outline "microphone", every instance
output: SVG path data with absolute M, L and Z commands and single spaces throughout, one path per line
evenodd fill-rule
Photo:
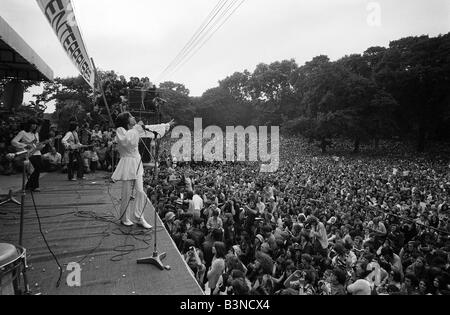
M 160 136 L 161 135 L 157 132 L 153 130 L 151 130 L 144 125 L 141 125 L 141 127 L 142 127 L 144 131 L 151 133 L 152 133 L 156 136 Z
M 142 127 L 144 131 L 151 132 L 152 134 L 153 131 L 149 129 L 144 125 L 141 125 L 141 127 Z

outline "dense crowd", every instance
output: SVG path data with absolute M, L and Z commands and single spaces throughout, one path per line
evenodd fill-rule
M 305 143 L 299 140 L 283 139 L 281 147 L 281 166 L 277 173 L 259 173 L 259 165 L 247 163 L 172 163 L 169 154 L 163 153 L 168 168 L 160 174 L 160 184 L 149 193 L 173 238 L 201 286 L 213 295 L 224 295 L 442 295 L 450 293 L 450 230 L 448 205 L 450 201 L 450 168 L 448 159 L 427 159 L 401 154 L 396 148 L 395 155 L 338 157 L 313 154 Z
M 341 157 L 317 154 L 307 143 L 296 139 L 282 139 L 279 171 L 272 173 L 260 173 L 258 163 L 187 163 L 174 160 L 170 154 L 170 143 L 166 143 L 161 154 L 162 170 L 159 183 L 149 194 L 168 230 L 200 285 L 212 295 L 375 295 L 442 295 L 450 293 L 450 230 L 448 206 L 450 202 L 450 168 L 448 156 L 417 157 L 407 153 L 402 146 L 384 148 L 384 154 Z M 113 144 L 115 130 L 85 123 L 79 130 L 80 142 L 87 147 L 81 151 L 85 173 L 101 170 L 112 171 L 119 158 Z M 0 127 L 0 173 L 8 175 L 21 170 L 20 162 L 7 160 L 5 154 L 12 151 L 10 141 L 21 129 L 20 121 L 2 121 Z M 68 157 L 59 139 L 55 139 L 42 151 L 47 171 L 64 171 L 67 167 Z M 63 136 L 52 125 L 48 137 Z M 335 148 L 334 152 L 349 151 L 349 148 Z

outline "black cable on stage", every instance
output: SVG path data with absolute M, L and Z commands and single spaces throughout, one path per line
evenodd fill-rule
M 109 226 L 101 233 L 102 238 L 97 246 L 81 259 L 78 263 L 82 262 L 99 248 L 106 238 L 112 235 L 118 235 L 129 236 L 138 241 L 143 242 L 149 247 L 142 248 L 138 248 L 134 245 L 122 245 L 116 247 L 112 250 L 119 253 L 111 258 L 111 261 L 116 262 L 121 261 L 126 256 L 136 251 L 145 250 L 149 249 L 151 247 L 150 243 L 152 239 L 152 231 L 138 231 L 134 232 L 124 231 L 114 215 L 98 215 L 92 211 L 78 211 L 76 212 L 70 212 L 61 214 L 42 217 L 42 219 L 54 218 L 63 216 L 72 215 L 81 218 L 93 219 L 97 221 L 113 224 L 118 226 L 118 232 L 107 233 Z M 48 250 L 58 266 L 59 271 L 59 275 L 56 286 L 58 289 L 60 286 L 63 274 L 63 269 L 57 257 L 51 248 L 42 229 L 42 225 L 41 218 L 38 211 L 34 196 L 33 191 L 30 191 L 34 209 L 38 223 L 39 231 Z M 108 194 L 110 195 L 114 208 L 115 206 L 112 195 L 110 191 L 110 182 L 108 185 Z M 123 217 L 131 202 L 131 198 L 129 199 L 126 209 L 119 220 L 120 221 Z M 141 215 L 142 216 L 148 203 L 148 198 L 146 194 L 146 201 Z M 154 228 L 160 231 L 164 231 L 162 226 L 155 226 Z M 142 157 L 140 163 L 138 166 L 137 174 L 142 163 Z M 149 150 L 145 143 L 144 144 L 147 150 Z M 8 215 L 2 212 L 1 215 Z M 133 186 L 132 195 L 135 188 Z M 14 219 L 6 218 L 8 220 L 12 220 Z M 27 175 L 28 180 L 31 178 Z M 153 211 L 157 211 L 155 207 Z
M 149 249 L 151 247 L 150 243 L 152 240 L 153 231 L 138 231 L 132 232 L 122 230 L 123 226 L 117 221 L 120 221 L 126 213 L 131 202 L 131 197 L 124 212 L 118 220 L 116 220 L 116 216 L 107 214 L 99 215 L 93 211 L 79 211 L 44 217 L 47 218 L 52 218 L 61 216 L 72 215 L 80 218 L 91 219 L 102 222 L 109 223 L 106 229 L 101 234 L 102 238 L 96 247 L 91 250 L 88 254 L 82 257 L 77 263 L 81 263 L 88 257 L 94 253 L 103 243 L 106 238 L 112 235 L 127 236 L 131 237 L 137 241 L 145 243 L 149 247 L 142 248 L 138 248 L 134 245 L 122 245 L 116 247 L 112 250 L 119 253 L 111 258 L 111 261 L 116 262 L 121 261 L 126 256 L 136 251 L 145 250 Z M 31 193 L 32 199 L 39 225 L 40 232 L 49 251 L 58 265 L 60 271 L 60 275 L 56 286 L 59 288 L 62 277 L 62 268 L 56 256 L 51 249 L 42 230 L 41 218 L 38 213 L 36 205 L 32 191 Z M 112 204 L 116 212 L 117 211 L 111 191 L 111 184 L 108 180 L 108 193 L 111 199 Z M 110 233 L 106 232 L 110 229 L 110 224 L 116 225 L 119 232 L 114 231 Z M 141 219 L 149 200 L 146 194 L 146 200 L 141 213 Z M 158 232 L 164 231 L 163 226 L 155 226 L 154 228 Z M 142 157 L 141 159 L 136 174 L 139 174 L 139 169 L 142 163 Z M 140 139 L 144 144 L 147 150 L 149 151 L 149 149 L 144 142 Z M 132 190 L 132 196 L 135 189 L 135 183 Z M 153 211 L 157 211 L 155 207 Z
M 109 226 L 99 235 L 103 236 L 98 245 L 87 254 L 81 258 L 78 262 L 79 264 L 95 252 L 101 245 L 106 238 L 112 235 L 121 236 L 125 236 L 132 237 L 136 241 L 145 243 L 147 247 L 140 248 L 136 248 L 136 245 L 132 244 L 126 245 L 121 245 L 114 248 L 113 251 L 120 253 L 109 259 L 113 262 L 117 262 L 122 260 L 126 256 L 134 252 L 149 249 L 151 245 L 153 231 L 147 230 L 136 230 L 132 231 L 128 230 L 124 230 L 124 227 L 117 223 L 114 216 L 109 215 L 105 214 L 103 215 L 99 215 L 92 211 L 81 211 L 76 214 L 77 217 L 96 220 L 97 221 L 106 222 L 110 224 L 116 225 L 116 229 L 111 232 L 107 233 Z M 158 232 L 164 231 L 162 226 L 155 227 Z
M 44 219 L 50 219 L 65 216 L 73 215 L 77 212 L 71 211 L 73 212 L 70 212 L 59 214 L 44 216 L 40 216 L 41 220 Z M 13 216 L 15 217 L 5 217 L 7 218 L 2 217 L 1 219 L 7 221 L 16 221 L 20 219 L 21 218 L 17 217 Z M 32 218 L 24 218 L 24 220 L 32 220 Z M 9 215 L 6 213 L 4 213 L 4 215 Z M 2 214 L 1 212 L 0 214 Z
M 63 274 L 63 270 L 61 265 L 57 257 L 52 250 L 42 230 L 42 226 L 40 217 L 37 208 L 34 197 L 33 191 L 31 191 L 31 195 L 34 208 L 38 222 L 39 230 L 42 237 L 50 253 L 58 266 L 59 270 L 59 277 L 57 282 L 56 287 L 59 288 L 62 278 Z

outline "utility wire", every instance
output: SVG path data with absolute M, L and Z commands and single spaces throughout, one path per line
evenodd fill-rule
M 173 72 L 174 74 L 174 70 L 178 67 L 188 58 L 190 54 L 194 51 L 201 45 L 207 35 L 211 33 L 211 32 L 224 17 L 230 11 L 231 7 L 235 4 L 237 0 L 231 0 L 227 3 L 223 3 L 228 5 L 224 8 L 223 6 L 220 8 L 224 10 L 217 16 L 217 17 L 212 24 L 210 22 L 210 25 L 207 30 L 198 36 L 197 37 L 196 42 L 192 45 L 191 45 L 190 49 L 184 52 L 184 53 L 175 65 L 173 65 L 166 75 L 167 76 L 172 75 Z
M 196 50 L 186 59 L 175 68 L 169 75 L 172 75 L 179 71 L 184 65 L 188 62 L 198 53 L 200 49 L 204 47 L 207 42 L 216 34 L 231 17 L 242 5 L 245 1 L 246 0 L 241 0 L 241 2 L 234 9 L 216 29 L 210 35 L 200 46 L 198 46 Z M 234 5 L 238 0 L 235 0 L 233 4 Z M 227 14 L 230 11 L 228 10 Z M 218 23 L 214 24 L 217 25 L 217 24 Z
M 223 19 L 238 0 L 230 0 L 225 8 L 222 5 L 221 9 L 223 9 L 221 13 L 216 16 L 216 18 L 212 24 L 210 22 L 210 25 L 206 31 L 199 35 L 195 43 L 182 55 L 180 60 L 173 66 L 172 67 L 170 72 L 169 70 L 169 76 L 174 69 L 175 69 L 189 57 L 189 55 L 199 47 L 205 38 L 217 25 Z M 224 5 L 226 4 L 225 2 Z
M 184 57 L 187 52 L 197 45 L 198 39 L 202 34 L 208 27 L 215 18 L 220 11 L 221 11 L 228 0 L 220 0 L 216 5 L 216 6 L 210 13 L 203 23 L 189 41 L 183 48 L 171 63 L 170 63 L 159 77 L 159 78 L 163 78 L 167 73 L 167 71 L 171 69 L 179 63 Z

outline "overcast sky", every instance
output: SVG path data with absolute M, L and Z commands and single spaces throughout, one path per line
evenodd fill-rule
M 377 1 L 359 0 L 246 0 L 231 18 L 191 60 L 175 74 L 165 79 L 185 84 L 191 91 L 191 95 L 198 96 L 208 89 L 217 86 L 217 82 L 236 71 L 253 70 L 259 62 L 267 63 L 285 59 L 295 58 L 300 65 L 320 54 L 326 54 L 333 60 L 351 53 L 361 53 L 370 46 L 387 46 L 391 40 L 407 36 L 427 34 L 434 36 L 450 32 L 450 0 L 383 0 Z M 89 53 L 95 60 L 98 67 L 105 70 L 113 70 L 126 76 L 148 76 L 155 84 L 157 77 L 183 47 L 218 2 L 214 0 L 73 0 L 77 19 Z M 0 14 L 30 45 L 54 71 L 56 77 L 77 76 L 77 70 L 68 59 L 35 0 L 0 0 Z M 367 21 L 369 14 L 368 6 L 373 1 L 381 6 L 381 26 L 371 26 Z

